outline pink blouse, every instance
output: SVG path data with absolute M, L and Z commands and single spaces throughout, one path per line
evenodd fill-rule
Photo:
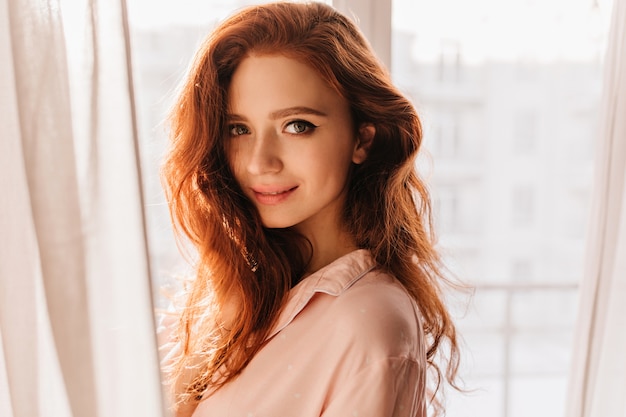
M 365 417 L 426 417 L 425 386 L 426 364 L 425 345 L 418 307 L 400 283 L 393 277 L 375 269 L 375 263 L 367 250 L 358 250 L 342 257 L 303 280 L 293 289 L 267 344 L 257 354 L 239 376 L 201 402 L 192 417 Z

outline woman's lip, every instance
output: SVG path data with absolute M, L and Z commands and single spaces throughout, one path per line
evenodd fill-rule
M 268 205 L 275 205 L 280 203 L 284 201 L 291 196 L 293 192 L 297 189 L 297 186 L 293 187 L 287 188 L 278 188 L 260 187 L 251 189 L 254 195 L 256 201 L 261 204 Z

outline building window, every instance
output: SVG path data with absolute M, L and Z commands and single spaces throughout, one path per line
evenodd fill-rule
M 440 158 L 455 158 L 458 154 L 460 143 L 460 137 L 461 131 L 459 114 L 454 111 L 444 111 L 433 115 L 434 122 L 433 125 L 433 130 L 434 136 L 432 144 L 432 151 L 435 157 Z
M 461 75 L 461 46 L 459 42 L 451 39 L 441 39 L 440 50 L 438 64 L 438 69 L 439 81 L 442 83 L 456 83 L 460 81 Z
M 535 216 L 535 191 L 533 187 L 528 185 L 519 185 L 513 187 L 511 193 L 511 202 L 512 226 L 519 228 L 522 227 L 530 227 L 533 225 Z
M 519 111 L 514 115 L 513 124 L 513 151 L 515 156 L 524 155 L 530 155 L 535 152 L 538 130 L 537 114 L 535 110 L 529 109 Z
M 440 233 L 457 233 L 460 227 L 459 210 L 459 194 L 456 187 L 440 186 L 434 195 L 434 216 L 437 229 Z
M 533 277 L 533 264 L 531 260 L 527 259 L 514 259 L 511 263 L 511 280 L 514 282 L 525 282 L 532 281 Z

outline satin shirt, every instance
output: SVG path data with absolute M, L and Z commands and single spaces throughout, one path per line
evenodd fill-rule
M 254 357 L 240 375 L 199 403 L 192 417 L 426 417 L 425 394 L 426 360 L 424 339 L 419 310 L 415 302 L 395 278 L 376 269 L 370 253 L 365 250 L 358 250 L 340 258 L 306 278 L 293 288 L 266 345 Z

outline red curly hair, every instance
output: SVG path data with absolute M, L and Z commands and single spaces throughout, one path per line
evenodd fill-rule
M 455 327 L 442 300 L 441 283 L 446 281 L 439 255 L 435 249 L 427 187 L 415 172 L 415 161 L 422 138 L 421 124 L 413 105 L 392 83 L 389 75 L 355 25 L 331 7 L 320 3 L 273 3 L 244 9 L 222 23 L 205 41 L 197 53 L 171 115 L 171 146 L 163 170 L 164 183 L 173 220 L 179 233 L 187 237 L 198 251 L 197 275 L 190 288 L 176 334 L 181 352 L 172 365 L 170 375 L 179 403 L 192 403 L 237 376 L 260 349 L 292 286 L 301 278 L 310 257 L 308 244 L 290 229 L 265 229 L 254 205 L 244 196 L 227 162 L 224 144 L 229 83 L 238 64 L 250 54 L 281 54 L 308 65 L 350 104 L 354 127 L 368 122 L 375 126 L 375 135 L 366 162 L 353 167 L 342 220 L 358 246 L 370 250 L 379 267 L 395 276 L 420 306 L 427 343 L 427 355 L 434 394 L 445 377 L 454 387 L 459 357 Z M 238 312 L 226 327 L 219 319 L 234 304 Z M 443 366 L 436 357 L 446 358 Z

